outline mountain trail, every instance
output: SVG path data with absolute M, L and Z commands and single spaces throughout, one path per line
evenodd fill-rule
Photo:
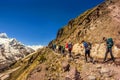
M 111 80 L 112 79 L 119 80 L 120 78 L 120 71 L 119 73 L 120 65 L 120 58 L 119 57 L 115 59 L 115 62 L 114 62 L 109 59 L 104 63 L 103 64 L 103 59 L 101 58 L 102 59 L 98 58 L 100 59 L 95 59 L 95 61 L 93 63 L 89 61 L 90 62 L 85 62 L 85 59 L 83 55 L 76 55 L 72 54 L 73 58 L 73 63 L 78 64 L 83 64 L 81 65 L 81 69 L 80 73 L 81 79 L 88 80 L 88 78 L 95 77 L 96 79 L 99 78 L 97 79 L 102 79 L 106 80 L 107 79 Z M 61 56 L 59 55 L 63 56 L 61 55 L 63 54 L 57 53 L 53 51 L 54 53 L 55 54 Z M 70 56 L 69 58 L 65 58 L 68 59 L 68 62 L 70 58 L 71 60 Z M 71 65 L 74 66 L 76 65 Z M 78 66 L 77 68 L 79 68 Z

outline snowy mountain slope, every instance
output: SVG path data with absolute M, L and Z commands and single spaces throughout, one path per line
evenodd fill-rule
M 6 67 L 20 59 L 33 52 L 34 52 L 34 50 L 28 47 L 27 47 L 15 39 L 13 38 L 8 38 L 6 33 L 0 33 L 0 69 L 2 69 Z
M 29 45 L 27 46 L 35 50 L 37 50 L 42 48 L 46 46 L 38 45 L 31 45 L 33 46 Z

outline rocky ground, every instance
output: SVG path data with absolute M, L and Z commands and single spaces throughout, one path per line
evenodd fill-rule
M 119 68 L 120 70 L 120 65 L 116 65 L 115 63 L 109 62 L 111 63 L 107 62 L 105 63 L 96 63 L 94 64 L 90 63 L 86 63 L 82 65 L 81 76 L 83 80 L 98 80 L 96 79 L 100 80 L 98 79 L 103 80 L 119 80 L 120 79 L 120 75 Z
M 73 52 L 73 57 L 69 57 L 67 53 L 67 55 L 65 55 L 58 53 L 55 52 L 50 49 L 43 49 L 45 50 L 38 51 L 38 52 L 31 55 L 26 58 L 25 58 L 21 61 L 19 61 L 23 63 L 17 63 L 18 66 L 14 67 L 11 70 L 7 71 L 3 72 L 5 73 L 0 74 L 1 79 L 4 80 L 119 80 L 120 78 L 120 58 L 116 58 L 115 62 L 109 61 L 105 63 L 101 62 L 104 60 L 102 59 L 98 59 L 93 61 L 95 62 L 88 62 L 86 63 L 84 59 L 84 56 L 77 54 L 76 56 Z M 42 51 L 44 52 L 41 52 Z M 45 54 L 42 54 L 43 53 Z
M 73 61 L 77 64 L 82 64 L 80 72 L 80 76 L 82 80 L 119 80 L 120 78 L 120 70 L 119 72 L 120 68 L 120 64 L 119 66 L 120 60 L 120 58 L 116 59 L 115 63 L 111 61 L 105 62 L 107 63 L 102 63 L 102 60 L 101 59 L 97 59 L 100 60 L 95 62 L 96 63 L 90 63 L 92 62 L 87 63 L 84 61 L 84 57 L 82 57 L 84 56 L 80 57 L 77 59 Z
M 86 63 L 84 59 L 84 56 L 78 55 L 74 55 L 73 53 L 73 58 L 68 57 L 68 55 L 64 56 L 60 54 L 56 53 L 54 53 L 58 59 L 56 60 L 52 59 L 55 61 L 53 62 L 54 61 L 50 61 L 54 63 L 49 64 L 52 65 L 48 67 L 47 66 L 49 65 L 42 65 L 42 66 L 40 65 L 34 70 L 33 71 L 29 76 L 28 80 L 40 80 L 38 79 L 45 80 L 119 80 L 120 78 L 120 58 L 117 58 L 115 62 L 109 61 L 105 63 L 102 62 L 102 59 L 99 59 L 93 62 L 90 62 Z M 49 70 L 48 74 L 46 74 L 47 71 L 48 70 Z M 47 68 L 48 68 L 46 71 L 46 66 Z M 59 67 L 56 66 L 60 65 L 59 66 Z M 60 60 L 62 61 L 57 61 Z

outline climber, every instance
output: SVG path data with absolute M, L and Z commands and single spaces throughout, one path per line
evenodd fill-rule
M 72 56 L 71 53 L 72 55 L 72 50 L 73 46 L 71 42 L 70 43 L 69 41 L 68 46 L 69 57 L 73 57 Z
M 91 60 L 89 61 L 93 61 L 93 59 L 90 55 L 91 45 L 92 44 L 83 40 L 82 42 L 85 49 L 85 58 L 86 62 L 88 62 L 87 57 L 88 56 Z
M 56 51 L 56 44 L 54 44 L 56 43 L 52 44 L 52 47 L 53 51 Z
M 59 43 L 58 48 L 58 53 L 62 53 L 61 52 L 62 47 Z
M 108 38 L 108 39 L 105 37 L 103 37 L 103 39 L 106 43 L 106 51 L 104 59 L 103 63 L 104 62 L 106 62 L 106 59 L 109 52 L 110 52 L 111 59 L 109 60 L 113 60 L 114 63 L 115 59 L 112 53 L 112 48 L 114 44 L 113 39 L 112 38 Z
M 65 52 L 65 46 L 63 44 L 61 47 L 61 53 L 64 54 Z

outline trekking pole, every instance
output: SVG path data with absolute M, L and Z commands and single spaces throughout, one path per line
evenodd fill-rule
M 101 45 L 103 42 L 101 41 L 98 43 L 99 45 L 97 49 L 97 54 L 99 54 L 99 50 Z M 96 55 L 96 61 L 98 57 Z

